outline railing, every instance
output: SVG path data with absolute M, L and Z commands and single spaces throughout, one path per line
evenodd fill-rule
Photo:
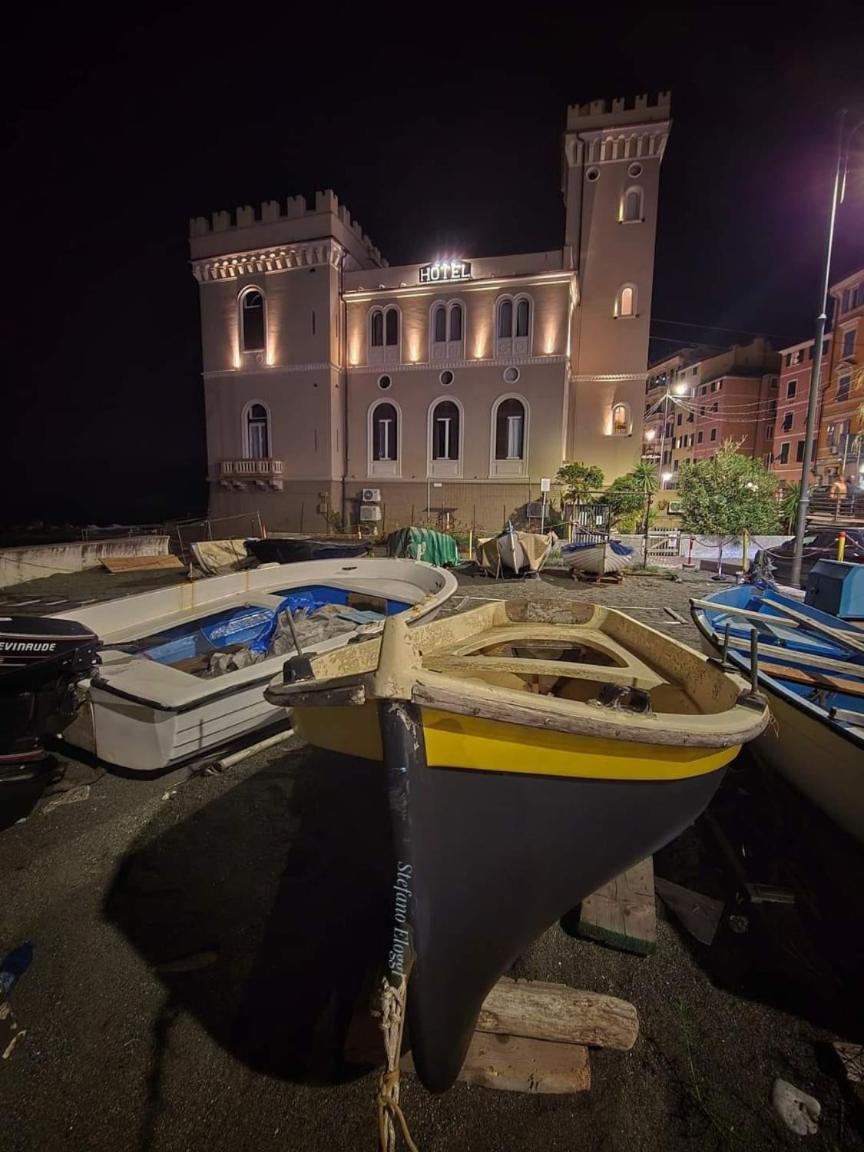
M 283 472 L 283 461 L 269 458 L 257 459 L 249 459 L 226 460 L 219 462 L 220 479 L 230 477 L 247 478 L 281 476 Z

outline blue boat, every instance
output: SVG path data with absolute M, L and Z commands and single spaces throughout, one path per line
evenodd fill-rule
M 691 600 L 691 612 L 707 653 L 720 654 L 734 668 L 753 678 L 767 695 L 776 724 L 751 744 L 756 757 L 783 776 L 799 791 L 860 842 L 864 844 L 864 628 L 789 597 L 759 581 L 723 589 L 704 600 Z

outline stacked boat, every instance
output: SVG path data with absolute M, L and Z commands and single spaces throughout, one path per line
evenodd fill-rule
M 415 1066 L 424 1085 L 437 1092 L 448 1088 L 458 1075 L 484 998 L 498 978 L 539 934 L 593 890 L 672 839 L 701 813 L 742 743 L 759 735 L 769 719 L 765 701 L 742 679 L 681 644 L 616 611 L 586 604 L 501 601 L 410 628 L 404 616 L 388 617 L 381 636 L 307 659 L 290 658 L 265 695 L 272 704 L 291 708 L 299 734 L 322 749 L 385 762 L 396 860 L 392 935 L 387 962 L 388 981 L 407 989 L 408 1023 Z

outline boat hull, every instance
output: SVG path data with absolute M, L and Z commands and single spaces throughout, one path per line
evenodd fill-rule
M 699 815 L 714 794 L 724 772 L 722 767 L 674 780 L 549 776 L 534 771 L 475 771 L 427 764 L 422 711 L 415 705 L 390 701 L 381 703 L 381 732 L 388 775 L 397 862 L 393 941 L 388 961 L 391 979 L 398 980 L 410 970 L 407 1020 L 414 1063 L 420 1079 L 430 1091 L 446 1091 L 458 1077 L 483 1001 L 497 980 L 543 931 L 594 890 L 673 839 Z M 736 750 L 727 748 L 722 754 L 729 760 Z
M 281 564 L 314 561 L 343 559 L 364 556 L 369 550 L 369 544 L 365 542 L 352 543 L 319 541 L 310 539 L 284 539 L 276 537 L 244 541 L 247 552 L 252 555 L 261 563 L 277 563 Z

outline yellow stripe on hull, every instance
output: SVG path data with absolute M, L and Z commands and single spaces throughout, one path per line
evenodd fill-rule
M 588 779 L 625 780 L 676 780 L 707 774 L 722 768 L 736 757 L 739 747 L 712 748 L 657 745 L 565 733 L 423 708 L 422 713 L 428 766 Z M 309 743 L 322 749 L 374 760 L 383 759 L 376 701 L 360 706 L 294 708 L 293 717 L 296 730 Z

